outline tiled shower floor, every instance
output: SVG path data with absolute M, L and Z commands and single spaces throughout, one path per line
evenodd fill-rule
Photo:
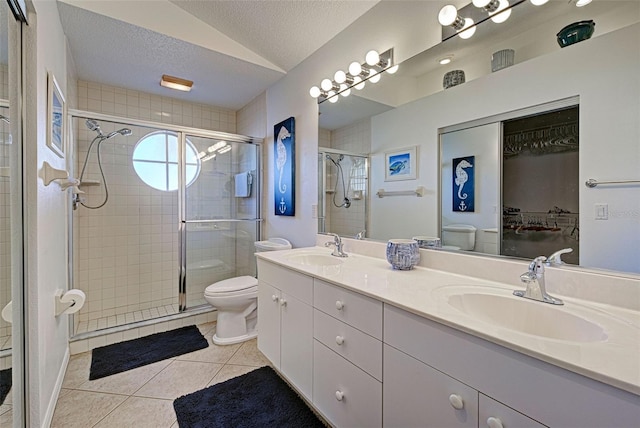
M 178 304 L 174 304 L 130 312 L 96 319 L 88 321 L 81 321 L 78 325 L 75 334 L 80 334 L 118 326 L 140 321 L 148 320 L 164 316 L 175 314 L 179 313 L 179 308 Z

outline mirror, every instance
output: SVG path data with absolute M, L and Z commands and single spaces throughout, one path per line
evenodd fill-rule
M 454 37 L 400 64 L 400 70 L 393 76 L 384 76 L 376 88 L 370 84 L 362 92 L 333 104 L 321 103 L 319 125 L 323 132 L 346 132 L 352 127 L 369 127 L 370 185 L 372 196 L 369 209 L 367 238 L 382 240 L 419 235 L 440 236 L 442 222 L 440 217 L 441 189 L 438 151 L 439 135 L 444 129 L 471 127 L 501 114 L 520 111 L 522 116 L 529 115 L 527 108 L 575 97 L 580 109 L 580 159 L 578 184 L 580 213 L 580 266 L 638 273 L 640 269 L 631 239 L 637 243 L 640 232 L 638 221 L 638 185 L 600 186 L 592 190 L 583 184 L 589 178 L 604 180 L 638 180 L 637 149 L 632 142 L 638 140 L 638 130 L 633 128 L 640 110 L 639 88 L 631 71 L 638 68 L 638 51 L 629 41 L 637 40 L 640 3 L 632 1 L 595 2 L 583 8 L 576 8 L 573 3 L 551 2 L 537 9 L 527 1 L 514 8 L 511 18 L 499 26 L 487 21 L 479 26 L 475 36 L 465 41 Z M 418 176 L 416 180 L 386 182 L 384 176 L 384 153 L 391 148 L 404 148 L 413 145 L 418 147 Z M 595 35 L 590 41 L 562 49 L 557 45 L 556 34 L 566 24 L 592 18 L 596 23 Z M 491 53 L 506 48 L 515 49 L 515 66 L 491 73 Z M 424 197 L 376 198 L 376 189 L 409 190 L 423 185 Z M 465 84 L 442 91 L 443 74 L 454 69 L 463 69 L 467 75 Z M 609 207 L 609 221 L 595 220 L 595 209 L 604 205 Z M 451 52 L 456 60 L 446 67 L 438 66 L 437 59 Z M 359 103 L 375 111 L 354 111 Z M 343 107 L 350 112 L 349 122 L 340 111 Z M 615 78 L 605 79 L 615 69 Z M 334 121 L 332 117 L 343 118 L 341 123 Z

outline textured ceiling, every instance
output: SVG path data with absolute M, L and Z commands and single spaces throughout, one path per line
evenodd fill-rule
M 173 0 L 171 2 L 186 11 L 284 69 L 288 71 L 314 52 L 330 39 L 343 30 L 358 17 L 375 5 L 378 1 L 348 1 L 306 0 L 229 1 Z
M 377 3 L 377 1 L 314 0 L 294 1 L 265 0 L 233 1 L 147 0 L 139 2 L 63 0 L 58 2 L 61 23 L 68 39 L 78 78 L 170 97 L 237 110 L 245 105 Z M 193 90 L 187 94 L 160 87 L 159 80 L 164 73 L 195 81 Z M 160 13 L 174 7 L 175 24 Z M 190 27 L 176 29 L 175 25 Z

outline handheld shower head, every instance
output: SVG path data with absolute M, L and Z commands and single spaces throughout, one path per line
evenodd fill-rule
M 128 136 L 132 135 L 132 133 L 131 129 L 127 128 L 122 128 L 122 129 L 109 133 L 105 138 L 105 139 L 109 139 L 117 135 Z

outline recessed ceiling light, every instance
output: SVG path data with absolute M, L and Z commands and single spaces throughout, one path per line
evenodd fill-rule
M 449 55 L 439 59 L 438 62 L 440 65 L 444 65 L 448 64 L 452 61 L 453 57 L 453 55 Z
M 578 7 L 582 7 L 590 3 L 591 3 L 592 0 L 577 0 L 576 2 L 576 6 Z
M 192 89 L 193 81 L 187 80 L 172 76 L 166 75 L 162 75 L 161 82 L 160 81 L 161 86 L 177 90 L 184 91 L 189 91 Z

